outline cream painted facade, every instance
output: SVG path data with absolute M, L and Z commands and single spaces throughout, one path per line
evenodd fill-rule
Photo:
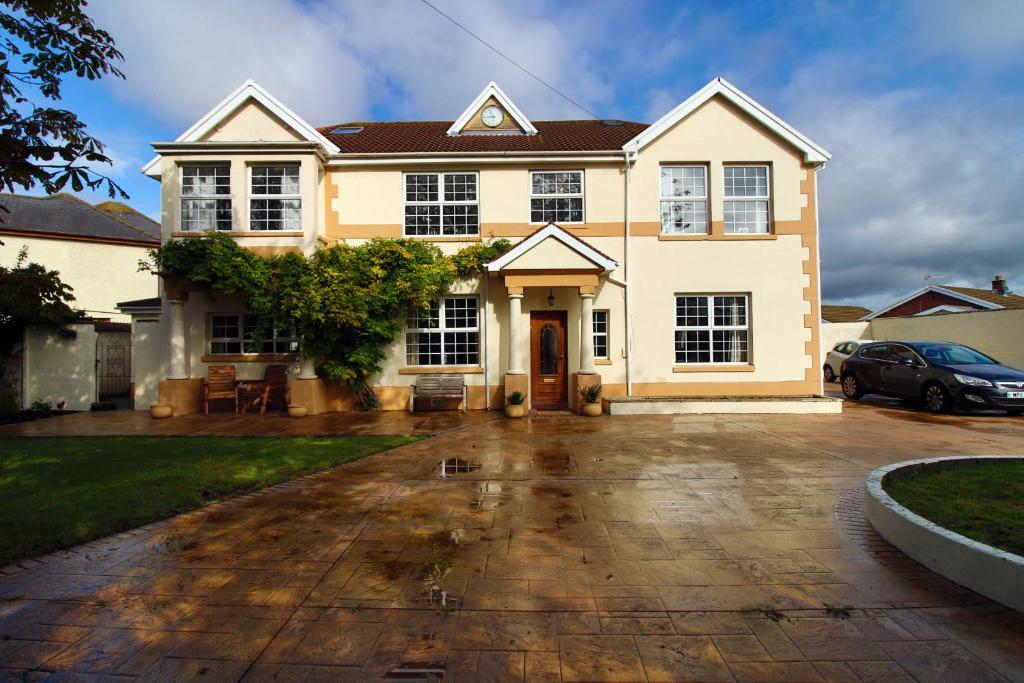
M 263 253 L 292 249 L 307 254 L 320 247 L 378 237 L 402 238 L 405 212 L 405 175 L 411 173 L 452 172 L 477 174 L 478 237 L 425 237 L 450 253 L 481 238 L 502 237 L 517 243 L 506 264 L 477 281 L 460 283 L 451 294 L 478 297 L 480 362 L 449 369 L 465 376 L 471 408 L 501 408 L 508 390 L 522 388 L 533 398 L 537 359 L 531 354 L 531 313 L 565 311 L 566 383 L 603 383 L 606 396 L 811 396 L 821 393 L 816 176 L 828 155 L 719 78 L 693 97 L 622 148 L 602 151 L 438 154 L 345 154 L 253 83 L 247 84 L 173 143 L 156 143 L 157 157 L 145 170 L 162 182 L 164 239 L 181 239 L 181 167 L 215 162 L 231 166 L 232 235 L 243 245 Z M 209 314 L 245 311 L 245 301 L 223 297 L 212 303 L 200 295 L 175 303 L 166 294 L 148 351 L 152 373 L 137 391 L 137 406 L 147 408 L 157 379 L 194 383 L 210 364 L 235 363 L 240 377 L 259 377 L 268 362 L 288 362 L 300 383 L 317 382 L 298 357 L 216 356 L 210 353 Z M 685 363 L 676 358 L 676 297 L 685 295 L 741 295 L 747 298 L 748 359 L 744 362 Z M 298 164 L 302 206 L 301 231 L 255 233 L 248 230 L 249 173 L 256 164 Z M 702 236 L 661 233 L 660 168 L 698 164 L 707 170 L 708 233 Z M 724 227 L 724 169 L 731 164 L 768 166 L 770 227 L 768 234 L 726 234 Z M 556 236 L 531 219 L 531 171 L 580 171 L 583 179 L 583 222 L 558 224 Z M 392 344 L 386 364 L 374 384 L 384 408 L 404 409 L 418 375 L 443 370 L 444 366 L 408 366 L 404 334 Z M 591 310 L 607 312 L 607 357 L 593 359 Z M 350 404 L 333 389 L 318 388 L 317 406 L 338 410 Z M 479 123 L 479 113 L 467 111 L 462 118 Z M 308 396 L 312 385 L 292 384 Z
M 6 245 L 4 253 L 8 255 L 7 267 L 15 264 L 19 250 L 24 246 L 28 248 L 28 260 L 60 272 L 61 279 L 72 287 L 75 298 L 74 306 L 85 311 L 90 317 L 109 318 L 114 321 L 127 322 L 130 317 L 118 312 L 116 304 L 120 301 L 158 296 L 158 278 L 151 273 L 138 271 L 138 262 L 146 258 L 149 247 L 144 245 L 130 245 L 78 240 L 32 237 L 23 235 L 3 234 L 0 238 Z M 117 277 L 111 277 L 111 273 L 117 273 Z

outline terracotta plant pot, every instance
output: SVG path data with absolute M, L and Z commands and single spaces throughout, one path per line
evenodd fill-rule
M 523 404 L 509 404 L 505 406 L 505 413 L 508 418 L 521 418 L 525 416 L 526 412 L 526 406 Z
M 596 417 L 602 415 L 602 405 L 599 403 L 583 403 L 581 406 L 581 414 L 590 417 Z
M 309 406 L 305 404 L 288 404 L 288 413 L 290 417 L 297 418 L 306 417 L 309 411 Z
M 153 404 L 150 408 L 151 417 L 155 419 L 163 419 L 171 417 L 173 412 L 173 407 L 169 404 Z

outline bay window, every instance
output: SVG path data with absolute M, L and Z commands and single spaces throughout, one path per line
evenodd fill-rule
M 660 198 L 662 234 L 708 234 L 706 166 L 665 166 L 661 168 Z
M 723 295 L 681 295 L 675 297 L 675 362 L 681 364 L 712 363 L 716 364 L 749 363 L 749 331 L 748 296 L 741 294 Z
M 530 223 L 582 223 L 584 219 L 583 171 L 533 171 L 531 174 Z
M 194 165 L 181 167 L 181 230 L 188 232 L 221 231 L 230 231 L 232 227 L 232 215 L 230 179 L 230 165 Z
M 446 297 L 432 304 L 428 311 L 416 311 L 409 314 L 406 324 L 406 336 L 407 366 L 450 365 L 455 366 L 480 365 L 480 341 L 477 296 L 460 297 Z
M 763 164 L 758 166 L 725 166 L 724 171 L 724 211 L 725 233 L 730 234 L 767 234 L 769 230 L 769 212 L 770 190 L 769 168 Z
M 478 176 L 476 172 L 453 172 L 449 173 L 409 173 L 404 176 L 405 194 L 404 236 L 478 236 L 479 231 Z
M 250 231 L 302 231 L 301 216 L 300 170 L 298 165 L 263 165 L 250 167 Z
M 298 339 L 285 327 L 274 321 L 268 329 L 261 329 L 254 314 L 211 314 L 209 318 L 209 354 L 214 355 L 262 354 L 284 354 L 297 353 L 299 349 Z

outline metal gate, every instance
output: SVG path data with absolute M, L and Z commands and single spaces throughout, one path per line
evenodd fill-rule
M 105 332 L 99 332 L 97 340 L 96 361 L 97 397 L 99 401 L 108 401 L 119 398 L 129 398 L 131 388 L 131 334 L 127 332 Z

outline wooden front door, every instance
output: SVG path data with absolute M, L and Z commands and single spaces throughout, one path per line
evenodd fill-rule
M 569 408 L 566 350 L 566 311 L 536 311 L 531 313 L 531 331 L 530 352 L 532 407 L 538 410 L 565 410 Z

